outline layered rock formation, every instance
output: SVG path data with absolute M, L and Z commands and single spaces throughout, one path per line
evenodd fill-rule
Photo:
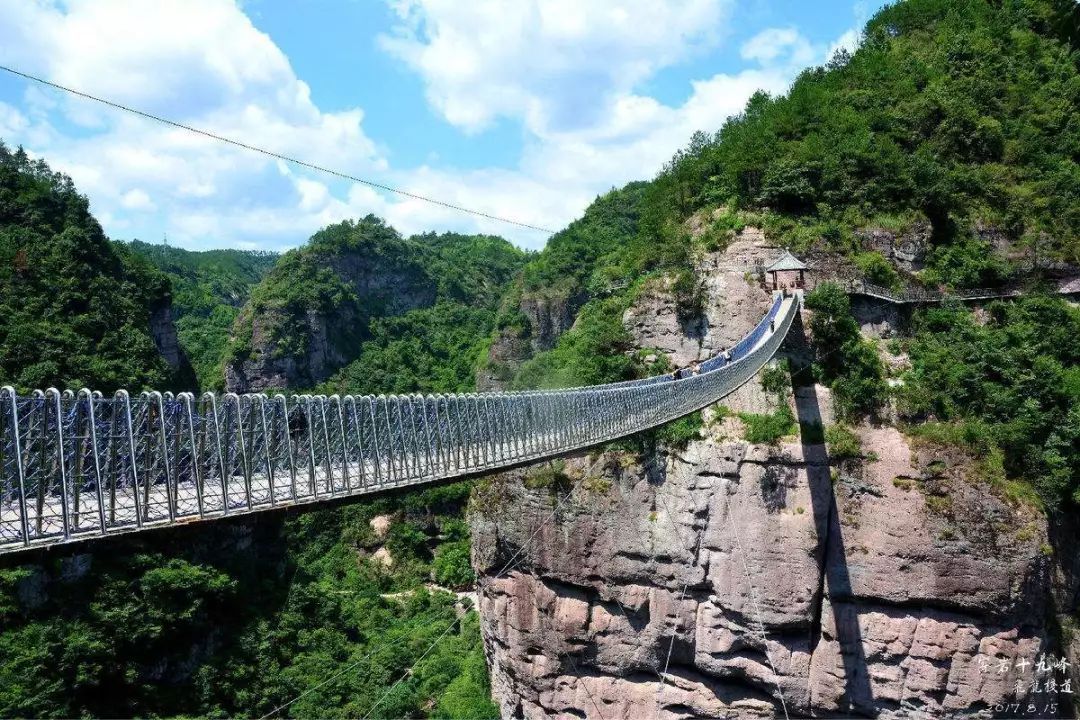
M 241 313 L 236 326 L 249 336 L 246 352 L 232 357 L 225 367 L 226 389 L 235 392 L 255 392 L 272 388 L 307 387 L 324 380 L 354 357 L 356 342 L 364 337 L 370 317 L 378 315 L 397 315 L 412 309 L 433 305 L 436 297 L 435 284 L 418 264 L 352 251 L 321 257 L 314 261 L 334 282 L 323 294 L 345 291 L 347 301 L 319 304 L 299 310 L 282 303 L 261 305 L 250 303 Z
M 623 322 L 638 347 L 654 349 L 664 353 L 674 366 L 684 367 L 695 361 L 703 360 L 731 347 L 758 322 L 769 306 L 771 296 L 760 288 L 749 268 L 764 264 L 767 258 L 772 260 L 781 250 L 767 244 L 760 232 L 748 227 L 724 252 L 711 253 L 702 258 L 697 269 L 700 278 L 704 300 L 700 314 L 688 319 L 680 319 L 671 278 L 660 278 L 644 289 L 624 315 Z
M 739 419 L 707 410 L 705 430 L 683 450 L 608 451 L 578 456 L 545 471 L 524 470 L 497 476 L 480 487 L 473 504 L 474 562 L 480 575 L 479 603 L 495 695 L 506 718 L 568 718 L 842 716 L 942 717 L 1008 715 L 1009 704 L 1021 702 L 1045 709 L 1056 699 L 1031 691 L 1032 669 L 1041 654 L 1058 651 L 1047 601 L 1054 581 L 1045 519 L 1040 512 L 997 496 L 963 458 L 913 444 L 893 427 L 860 427 L 861 457 L 834 459 L 819 440 L 791 437 L 771 447 L 747 443 Z M 718 317 L 710 347 L 733 340 L 756 320 L 759 289 L 733 270 L 708 277 L 707 312 Z M 678 358 L 694 356 L 693 339 L 675 333 L 662 291 L 626 314 L 634 335 Z M 791 406 L 806 425 L 832 420 L 828 392 L 820 387 L 796 388 Z M 734 410 L 765 412 L 769 402 L 756 381 L 724 400 Z M 735 265 L 731 257 L 716 257 L 714 266 Z
M 480 605 L 496 691 L 506 717 L 637 717 L 659 708 L 661 717 L 773 716 L 783 711 L 801 714 L 903 715 L 916 709 L 937 716 L 991 713 L 996 705 L 1013 702 L 1021 658 L 1033 663 L 1049 647 L 1045 600 L 1049 591 L 1049 560 L 1040 550 L 1047 533 L 1039 514 L 1015 508 L 912 448 L 895 429 L 867 429 L 863 446 L 880 457 L 873 462 L 835 464 L 821 445 L 756 446 L 714 433 L 681 452 L 657 456 L 651 466 L 617 453 L 575 459 L 568 474 L 584 479 L 562 504 L 549 489 L 529 490 L 520 476 L 503 476 L 487 489 L 474 523 L 476 564 L 482 573 L 495 574 L 522 546 L 527 548 L 509 573 L 480 581 Z M 1010 662 L 1008 672 L 996 672 L 1002 659 Z

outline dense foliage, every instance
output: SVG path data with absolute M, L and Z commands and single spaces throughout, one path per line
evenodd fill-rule
M 135 240 L 129 246 L 132 251 L 145 258 L 170 278 L 173 294 L 173 309 L 179 342 L 193 367 L 199 387 L 204 390 L 218 390 L 223 386 L 222 363 L 231 328 L 242 304 L 246 301 L 252 289 L 278 260 L 277 254 L 268 252 L 220 249 L 197 252 L 164 245 L 154 245 Z
M 861 336 L 858 324 L 851 315 L 849 298 L 838 285 L 825 282 L 805 297 L 805 306 L 813 312 L 810 322 L 810 328 L 815 356 L 814 370 L 820 380 L 832 389 L 838 412 L 842 417 L 850 418 L 875 412 L 884 402 L 888 393 L 884 377 L 884 369 L 875 345 Z
M 1033 297 L 1011 302 L 996 302 L 987 307 L 986 322 L 979 322 L 966 308 L 955 306 L 928 309 L 918 314 L 914 336 L 907 344 L 912 364 L 900 396 L 902 411 L 909 421 L 924 422 L 931 419 L 955 423 L 952 433 L 938 438 L 961 442 L 987 458 L 999 453 L 1005 475 L 1031 483 L 1050 509 L 1062 508 L 1069 499 L 1080 504 L 1080 342 L 1080 310 L 1055 297 Z
M 469 488 L 459 485 L 332 510 L 315 511 L 290 519 L 266 518 L 246 532 L 220 525 L 126 538 L 123 551 L 44 561 L 41 565 L 0 569 L 0 717 L 260 716 L 295 699 L 277 714 L 284 717 L 362 717 L 379 702 L 377 717 L 494 718 L 475 612 L 458 619 L 454 595 L 422 588 L 432 566 L 434 537 L 441 534 L 454 539 L 433 552 L 438 572 L 456 584 L 472 583 L 468 560 L 459 558 L 464 526 L 459 519 Z M 369 553 L 378 543 L 367 522 L 379 513 L 394 513 L 394 570 L 385 570 Z M 444 632 L 445 636 L 425 658 L 422 653 Z
M 610 286 L 624 284 L 645 269 L 644 254 L 631 249 L 637 238 L 641 198 L 648 185 L 643 182 L 634 182 L 597 198 L 586 210 L 583 216 L 550 238 L 543 251 L 525 266 L 522 274 L 525 292 L 558 293 L 568 298 L 587 290 L 595 294 L 601 293 Z
M 258 320 L 267 336 L 262 339 L 278 355 L 304 358 L 312 338 L 312 318 L 321 318 L 340 356 L 358 364 L 344 369 L 330 384 L 333 388 L 350 392 L 460 389 L 472 381 L 461 368 L 473 366 L 482 348 L 465 348 L 490 334 L 495 318 L 494 310 L 508 282 L 526 262 L 527 255 L 502 239 L 485 235 L 429 234 L 405 238 L 380 219 L 370 215 L 357 222 L 347 221 L 322 229 L 302 248 L 286 253 L 252 293 L 236 324 L 228 358 L 243 359 L 255 351 L 253 333 Z M 400 362 L 400 379 L 388 371 Z
M 378 319 L 372 322 L 370 330 L 372 338 L 361 345 L 358 357 L 323 387 L 328 392 L 370 394 L 424 392 L 432 393 L 467 392 L 474 389 L 477 361 L 488 346 L 487 339 L 494 326 L 495 311 L 444 300 L 430 308 L 414 310 L 399 316 Z
M 786 96 L 755 95 L 741 114 L 728 122 L 714 135 L 698 133 L 649 188 L 642 216 L 658 235 L 671 222 L 702 208 L 720 205 L 762 211 L 761 221 L 772 235 L 799 249 L 814 245 L 847 252 L 855 249 L 853 230 L 869 224 L 900 229 L 918 219 L 930 220 L 935 248 L 926 280 L 981 286 L 999 281 L 1007 268 L 989 252 L 990 245 L 976 230 L 995 227 L 1018 245 L 1029 247 L 1028 263 L 1036 253 L 1075 261 L 1080 259 L 1080 77 L 1073 47 L 1058 33 L 1067 13 L 1076 13 L 1075 3 L 1049 0 L 907 0 L 882 9 L 866 26 L 864 42 L 855 54 L 839 53 L 826 67 L 804 70 Z
M 242 529 L 223 525 L 125 539 L 120 553 L 113 547 L 75 558 L 59 556 L 0 570 L 0 716 L 258 716 L 294 700 L 280 716 L 362 716 L 374 707 L 380 716 L 495 718 L 475 613 L 460 614 L 453 595 L 425 587 L 432 581 L 460 589 L 474 583 L 464 511 L 469 487 L 456 485 L 285 519 L 269 517 Z M 0 321 L 0 368 L 20 385 L 168 387 L 173 380 L 150 335 L 150 313 L 169 301 L 170 283 L 175 289 L 181 341 L 197 360 L 203 387 L 219 384 L 222 340 L 239 306 L 275 258 L 260 254 L 218 250 L 199 254 L 154 245 L 109 243 L 68 178 L 50 173 L 45 165 L 4 149 L 0 158 L 0 240 L 3 317 Z M 403 240 L 372 218 L 319 233 L 310 255 L 339 260 L 361 246 L 390 258 L 403 251 L 435 290 L 438 304 L 395 317 L 375 317 L 351 378 L 371 391 L 471 389 L 473 365 L 493 327 L 496 301 L 527 256 L 495 237 L 446 235 Z M 335 310 L 353 288 L 334 294 L 334 265 L 309 262 L 303 252 L 283 258 L 258 291 L 268 307 Z M 367 522 L 378 513 L 391 519 L 386 538 L 375 537 Z M 384 545 L 393 560 L 387 568 L 373 554 Z M 359 225 L 374 230 L 375 239 L 353 231 Z M 194 378 L 176 384 L 189 390 Z
M 0 143 L 0 384 L 12 384 L 24 390 L 52 386 L 77 389 L 88 386 L 107 393 L 120 387 L 165 389 L 190 383 L 190 375 L 175 374 L 158 351 L 151 328 L 152 314 L 169 304 L 169 279 L 131 252 L 110 243 L 89 211 L 88 200 L 78 193 L 69 177 L 51 171 L 44 161 L 31 159 L 20 149 L 13 152 Z
M 633 356 L 629 354 L 633 349 L 632 339 L 622 322 L 622 315 L 628 305 L 628 293 L 621 293 L 615 297 L 599 298 L 588 303 L 579 312 L 574 326 L 560 337 L 557 346 L 548 352 L 542 352 L 521 366 L 512 384 L 516 389 L 555 388 L 598 384 L 633 379 L 638 366 Z

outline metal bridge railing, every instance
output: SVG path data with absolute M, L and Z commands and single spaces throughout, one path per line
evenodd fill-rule
M 966 300 L 1015 297 L 1023 294 L 1022 290 L 1015 288 L 986 288 L 953 290 L 948 292 L 937 290 L 917 288 L 906 288 L 899 291 L 865 282 L 857 279 L 850 279 L 845 282 L 848 293 L 867 295 L 899 304 L 908 303 L 941 302 L 952 298 Z
M 202 395 L 149 392 L 134 397 L 121 390 L 109 399 L 88 390 L 61 392 L 53 388 L 19 397 L 11 388 L 0 389 L 0 552 L 263 510 L 478 474 L 559 455 L 652 428 L 718 401 L 754 376 L 781 344 L 798 309 L 798 298 L 778 298 L 766 318 L 751 334 L 753 341 L 729 363 L 712 371 L 677 380 L 648 380 L 556 391 L 420 396 Z

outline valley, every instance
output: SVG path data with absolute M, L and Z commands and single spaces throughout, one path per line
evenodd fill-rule
M 375 214 L 325 224 L 284 252 L 187 249 L 108 237 L 73 180 L 19 147 L 0 146 L 0 382 L 28 398 L 35 389 L 351 396 L 554 390 L 656 378 L 724 355 L 765 316 L 778 289 L 764 268 L 789 251 L 808 267 L 795 320 L 774 359 L 730 396 L 655 428 L 530 465 L 471 479 L 0 556 L 0 717 L 431 717 L 435 718 L 1006 717 L 1013 704 L 1038 708 L 1024 717 L 1074 717 L 1080 709 L 1071 689 L 1080 684 L 1080 292 L 1080 93 L 1080 51 L 1069 21 L 1075 4 L 1042 0 L 900 0 L 870 17 L 858 48 L 801 72 L 784 95 L 759 92 L 722 126 L 694 134 L 654 177 L 610 189 L 534 252 L 493 234 L 403 233 Z M 971 288 L 1017 289 L 1007 297 L 958 298 Z M 1059 658 L 1039 687 L 1026 665 Z M 0 463 L 8 478 L 14 450 L 3 446 Z M 935 302 L 892 302 L 931 293 Z

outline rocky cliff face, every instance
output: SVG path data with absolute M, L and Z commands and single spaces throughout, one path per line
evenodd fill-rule
M 475 561 L 482 572 L 493 573 L 535 534 L 523 559 L 510 574 L 481 580 L 480 605 L 496 691 L 506 717 L 637 717 L 660 710 L 660 717 L 774 716 L 784 709 L 797 714 L 901 715 L 916 709 L 940 716 L 986 710 L 1011 699 L 1018 674 L 985 670 L 1003 658 L 1032 661 L 1048 647 L 1046 619 L 1041 610 L 1048 590 L 1048 560 L 1038 552 L 1046 530 L 1034 516 L 1026 539 L 995 531 L 994 522 L 1017 512 L 971 483 L 949 479 L 955 516 L 939 516 L 922 490 L 894 483 L 895 477 L 930 477 L 912 461 L 909 446 L 895 430 L 870 430 L 865 440 L 882 458 L 832 483 L 832 463 L 822 445 L 761 447 L 718 435 L 694 443 L 684 452 L 656 457 L 654 466 L 610 454 L 576 460 L 569 472 L 586 479 L 547 523 L 555 500 L 547 490 L 529 490 L 515 477 L 503 477 L 490 492 L 502 497 L 476 521 Z
M 769 447 L 745 442 L 740 420 L 706 411 L 706 429 L 682 451 L 600 452 L 568 459 L 562 480 L 539 488 L 535 469 L 499 475 L 478 490 L 472 519 L 482 621 L 494 690 L 505 717 L 674 718 L 797 715 L 906 717 L 916 712 L 936 717 L 1002 714 L 1001 705 L 1030 700 L 1043 708 L 1047 696 L 1030 693 L 1031 668 L 1041 653 L 1056 651 L 1047 600 L 1054 585 L 1046 522 L 1040 512 L 998 497 L 962 458 L 912 443 L 893 427 L 860 427 L 861 457 L 833 458 L 822 443 L 793 437 Z M 756 291 L 735 273 L 716 273 L 706 305 L 734 338 L 748 330 Z M 694 345 L 667 326 L 671 314 L 642 308 L 626 317 L 636 335 L 678 357 L 693 355 Z M 820 387 L 796 388 L 793 407 L 802 422 L 831 421 L 828 392 Z M 733 409 L 761 412 L 769 408 L 758 383 L 752 382 L 724 402 Z M 1029 681 L 1017 699 L 1017 681 Z
M 916 222 L 906 230 L 902 232 L 873 227 L 858 231 L 856 235 L 865 249 L 879 252 L 896 265 L 907 272 L 917 272 L 925 267 L 927 254 L 931 246 L 932 227 L 928 221 L 923 220 Z
M 572 327 L 577 312 L 588 299 L 584 294 L 573 295 L 524 293 L 517 304 L 517 308 L 525 322 L 523 330 L 508 328 L 498 333 L 490 346 L 485 363 L 478 369 L 476 379 L 477 389 L 481 391 L 494 391 L 506 389 L 520 365 L 537 353 L 554 348 L 560 336 Z
M 179 342 L 171 298 L 166 297 L 164 301 L 150 309 L 149 328 L 157 349 L 172 371 L 175 387 L 184 390 L 194 390 L 197 386 L 195 373 L 190 361 Z
M 165 302 L 151 310 L 150 319 L 150 330 L 157 348 L 159 352 L 174 372 L 181 371 L 188 367 L 188 361 L 179 343 L 173 310 L 171 302 Z
M 644 289 L 624 315 L 623 324 L 629 330 L 637 347 L 655 349 L 665 354 L 674 366 L 684 367 L 696 361 L 703 360 L 733 346 L 767 311 L 772 296 L 762 289 L 750 269 L 774 258 L 781 250 L 766 243 L 759 230 L 748 228 L 725 251 L 708 254 L 699 262 L 696 273 L 700 280 L 703 300 L 700 312 L 689 318 L 680 318 L 676 299 L 672 291 L 672 278 L 660 278 Z
M 520 308 L 529 323 L 531 348 L 533 352 L 549 350 L 554 347 L 559 337 L 573 325 L 576 312 L 586 300 L 584 296 L 563 297 L 558 295 L 550 296 L 525 294 L 521 299 Z
M 256 307 L 249 303 L 238 318 L 237 327 L 250 336 L 245 353 L 232 359 L 225 367 L 226 388 L 233 392 L 256 392 L 272 388 L 307 388 L 325 380 L 354 357 L 356 342 L 363 339 L 370 317 L 395 315 L 434 304 L 436 297 L 436 284 L 418 265 L 359 253 L 346 252 L 315 260 L 323 270 L 328 271 L 350 299 L 333 303 L 324 308 L 317 305 L 300 310 L 275 304 Z

